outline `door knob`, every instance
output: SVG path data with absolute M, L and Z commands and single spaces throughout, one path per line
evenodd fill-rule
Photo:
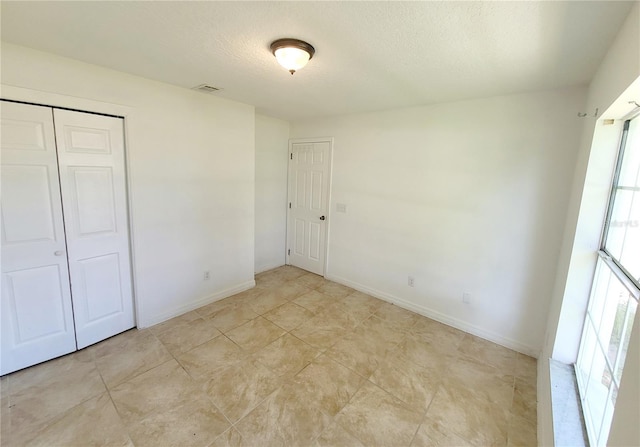
M 323 221 L 325 220 L 325 216 L 321 216 L 319 219 Z
M 64 251 L 58 250 L 59 251 L 55 251 L 54 254 L 56 256 L 62 256 L 64 253 Z

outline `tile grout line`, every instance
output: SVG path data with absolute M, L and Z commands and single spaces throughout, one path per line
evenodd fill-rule
M 135 446 L 135 444 L 129 432 L 129 428 L 123 419 L 121 414 L 111 394 L 111 389 L 107 385 L 101 372 L 97 366 L 97 364 L 94 365 L 105 387 L 107 393 L 109 397 L 111 404 L 116 412 L 117 415 L 120 422 L 125 429 L 129 440 L 131 444 Z M 95 354 L 93 354 L 94 360 L 93 358 L 94 364 L 95 362 Z
M 194 383 L 194 384 L 204 396 L 225 419 L 229 423 L 229 427 L 217 436 L 209 445 L 210 445 L 220 436 L 230 429 L 234 427 L 234 424 L 229 418 L 222 410 L 211 398 L 208 393 L 203 391 L 202 387 L 206 386 L 204 382 L 199 384 L 200 381 L 194 378 L 187 370 L 182 363 L 178 359 L 174 357 L 176 361 Z M 239 346 L 223 333 L 221 331 L 221 335 L 213 338 L 218 338 L 221 336 L 225 338 L 241 350 L 243 349 Z M 231 367 L 244 360 L 246 356 L 242 359 L 237 361 L 232 364 L 222 368 L 218 368 L 218 372 L 224 369 Z M 197 348 L 195 346 L 192 350 Z M 208 340 L 210 341 L 214 339 Z
M 92 359 L 93 366 L 100 377 L 105 389 L 104 391 L 91 395 L 69 408 L 63 411 L 41 421 L 42 426 L 35 435 L 28 440 L 28 444 L 33 441 L 43 432 L 52 425 L 57 419 L 61 419 L 64 415 L 81 405 L 96 397 L 101 395 L 108 391 L 100 372 L 96 365 L 94 360 Z M 59 358 L 65 358 L 63 357 L 72 358 L 78 350 L 73 352 Z M 4 396 L 9 399 L 12 395 Z M 11 405 L 11 399 L 9 401 Z M 10 408 L 14 406 L 10 405 Z
M 340 413 L 349 405 L 357 393 L 362 389 L 364 385 L 368 380 L 365 378 L 363 378 L 358 386 L 348 400 L 336 414 L 332 416 L 331 422 L 312 440 L 312 442 L 322 435 L 327 428 L 333 423 L 339 426 L 359 441 L 364 445 L 366 445 L 360 438 L 353 433 L 337 422 L 337 418 Z M 350 369 L 343 365 L 341 365 L 350 371 L 362 378 L 362 376 L 356 373 Z
M 411 441 L 410 446 L 417 436 L 420 429 L 427 419 L 427 415 L 432 405 L 435 398 L 443 383 L 442 376 L 446 375 L 452 365 L 448 364 L 444 372 L 439 379 L 436 386 L 435 385 L 435 390 L 423 414 L 422 420 L 418 426 Z M 465 438 L 461 437 L 463 439 L 468 442 Z M 413 363 L 410 359 L 407 360 Z M 457 348 L 456 351 L 457 353 Z

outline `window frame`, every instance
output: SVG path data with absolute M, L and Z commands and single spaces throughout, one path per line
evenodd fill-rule
M 606 248 L 607 238 L 611 225 L 617 191 L 621 190 L 618 186 L 623 165 L 625 152 L 628 150 L 627 145 L 629 128 L 632 120 L 640 118 L 640 110 L 637 110 L 623 118 L 624 122 L 616 156 L 615 166 L 610 186 L 608 200 L 597 253 L 598 257 L 596 261 L 589 299 L 587 306 L 578 353 L 578 357 L 575 366 L 580 399 L 583 404 L 587 398 L 587 391 L 590 379 L 585 383 L 580 370 L 579 362 L 584 355 L 590 356 L 589 377 L 592 372 L 593 363 L 599 349 L 604 355 L 604 362 L 611 375 L 611 384 L 607 396 L 608 402 L 614 387 L 619 390 L 620 385 L 615 373 L 619 358 L 612 365 L 606 354 L 607 350 L 603 343 L 606 337 L 600 334 L 600 327 L 596 326 L 591 310 L 600 269 L 605 268 L 616 278 L 629 293 L 629 300 L 635 299 L 637 309 L 635 318 L 639 318 L 637 314 L 640 309 L 640 281 L 632 276 L 630 272 Z M 606 415 L 606 407 L 602 409 L 602 417 L 599 428 L 593 427 L 592 412 L 583 406 L 584 415 L 589 442 L 595 444 L 602 444 L 608 441 L 599 439 L 603 432 L 603 425 Z M 595 352 L 584 353 L 587 332 L 590 327 L 593 332 Z M 627 304 L 623 332 L 627 329 L 628 322 L 626 318 L 631 304 Z M 597 429 L 599 433 L 593 433 Z M 622 344 L 618 349 L 622 349 Z
M 609 195 L 603 228 L 601 234 L 598 254 L 603 261 L 607 264 L 618 278 L 629 290 L 636 299 L 640 299 L 640 281 L 634 278 L 628 270 L 607 250 L 606 245 L 607 236 L 611 225 L 611 220 L 614 208 L 616 193 L 619 188 L 618 185 L 624 157 L 630 124 L 633 119 L 640 119 L 640 111 L 625 119 L 621 139 L 618 148 L 614 172 L 610 188 Z

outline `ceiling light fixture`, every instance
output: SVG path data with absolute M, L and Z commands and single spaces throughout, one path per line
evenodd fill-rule
M 283 38 L 275 41 L 271 44 L 270 48 L 280 65 L 287 69 L 292 75 L 298 70 L 304 67 L 313 56 L 315 52 L 314 47 L 308 43 L 297 39 L 289 38 Z

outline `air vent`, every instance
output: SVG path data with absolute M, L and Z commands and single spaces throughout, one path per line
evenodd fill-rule
M 206 93 L 213 93 L 221 90 L 223 89 L 219 88 L 206 84 L 202 84 L 192 88 L 194 90 L 200 91 Z

